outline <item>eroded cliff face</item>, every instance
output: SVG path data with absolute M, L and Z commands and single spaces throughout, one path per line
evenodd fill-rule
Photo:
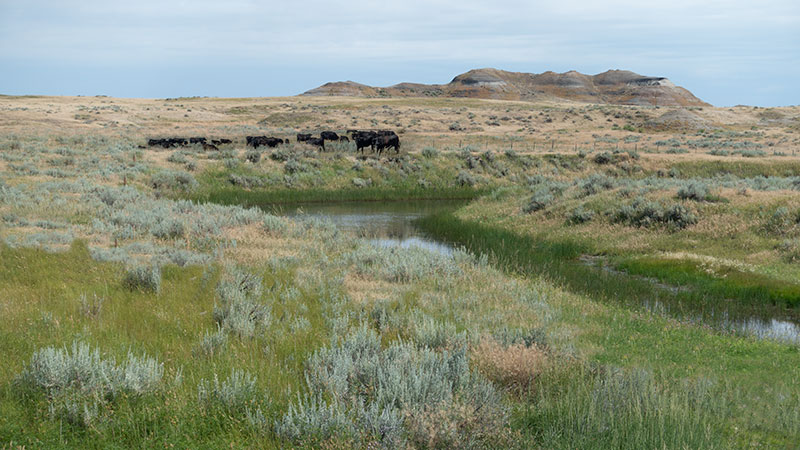
M 528 101 L 567 100 L 583 102 L 634 105 L 685 106 L 703 106 L 708 105 L 686 89 L 676 85 L 666 78 L 643 76 L 630 71 L 612 70 L 591 76 L 574 71 L 564 73 L 546 72 L 539 74 L 506 71 L 489 68 L 471 70 L 455 77 L 449 84 L 431 85 L 415 83 L 402 83 L 387 87 L 373 87 L 349 81 L 329 83 L 306 92 L 301 95 L 320 96 L 402 97 L 461 97 Z

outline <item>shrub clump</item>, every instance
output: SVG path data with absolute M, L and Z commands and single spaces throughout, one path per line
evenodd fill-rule
M 580 196 L 585 197 L 593 195 L 603 191 L 613 189 L 615 186 L 614 180 L 611 178 L 601 174 L 594 174 L 577 183 L 580 189 Z
M 421 152 L 422 156 L 426 158 L 431 159 L 435 158 L 439 156 L 439 152 L 440 151 L 435 148 L 430 146 L 427 146 L 423 148 Z
M 371 179 L 364 179 L 356 177 L 355 177 L 351 180 L 353 184 L 353 185 L 358 188 L 364 188 L 369 186 L 373 183 Z
M 462 170 L 457 174 L 456 179 L 456 185 L 463 187 L 471 187 L 475 185 L 477 181 L 470 173 Z
M 261 302 L 263 291 L 261 277 L 238 270 L 232 270 L 224 276 L 217 286 L 216 291 L 217 302 L 213 311 L 213 317 L 220 327 L 241 337 L 253 337 L 259 328 L 267 327 L 271 322 L 271 307 Z
M 254 164 L 257 164 L 261 159 L 261 152 L 257 150 L 250 150 L 246 152 L 245 157 L 246 160 Z
M 789 235 L 796 224 L 800 223 L 800 214 L 792 214 L 787 207 L 781 206 L 776 209 L 763 226 L 763 230 L 768 233 L 780 236 Z
M 150 185 L 157 190 L 170 190 L 189 191 L 197 188 L 198 184 L 196 180 L 190 173 L 181 171 L 162 171 L 152 175 Z
M 552 194 L 547 190 L 538 190 L 529 200 L 527 204 L 523 208 L 523 213 L 529 214 L 544 209 L 553 202 L 554 198 Z
M 440 352 L 405 342 L 396 342 L 383 350 L 378 334 L 366 327 L 362 327 L 335 345 L 318 351 L 307 361 L 306 378 L 311 394 L 290 406 L 289 411 L 276 424 L 276 434 L 302 445 L 311 445 L 332 439 L 377 443 L 386 448 L 424 447 L 429 448 L 457 447 L 462 448 L 501 446 L 508 425 L 507 413 L 494 387 L 479 374 L 470 370 L 465 348 Z
M 671 229 L 682 229 L 697 223 L 697 219 L 696 215 L 683 205 L 675 204 L 665 206 L 657 202 L 649 201 L 639 196 L 632 204 L 623 206 L 617 210 L 612 215 L 612 220 L 617 223 L 623 223 L 634 226 L 648 228 L 656 226 L 665 226 Z
M 678 189 L 677 194 L 678 198 L 686 200 L 702 201 L 706 201 L 711 199 L 708 186 L 704 183 L 695 181 L 692 181 L 687 184 L 683 185 Z
M 452 131 L 463 131 L 466 129 L 457 121 L 452 123 L 449 126 L 449 130 Z
M 123 286 L 129 290 L 154 293 L 159 293 L 161 288 L 161 273 L 159 265 L 148 266 L 140 265 L 129 268 L 122 280 Z
M 284 162 L 288 161 L 291 156 L 291 153 L 289 149 L 284 147 L 282 147 L 275 150 L 270 154 L 270 158 L 275 161 Z
M 227 343 L 227 335 L 224 330 L 218 324 L 216 333 L 209 333 L 207 330 L 200 342 L 196 347 L 195 352 L 202 355 L 211 356 L 220 351 Z
M 589 222 L 593 219 L 595 214 L 594 211 L 585 209 L 581 206 L 579 206 L 570 212 L 567 219 L 568 223 L 574 225 L 581 224 Z
M 284 165 L 284 171 L 288 174 L 294 174 L 300 172 L 304 172 L 308 170 L 306 166 L 294 158 L 289 158 Z
M 601 165 L 608 164 L 612 162 L 613 160 L 613 155 L 609 152 L 603 152 L 596 154 L 593 160 L 596 164 Z
M 153 392 L 160 386 L 163 376 L 163 365 L 156 360 L 145 355 L 137 356 L 129 352 L 126 361 L 120 365 L 111 359 L 103 359 L 98 349 L 92 349 L 88 344 L 74 342 L 71 349 L 50 347 L 39 349 L 32 355 L 29 363 L 17 377 L 15 383 L 20 389 L 30 391 L 44 391 L 47 395 L 51 416 L 63 419 L 75 425 L 88 426 L 99 417 L 101 410 L 108 410 L 107 405 L 120 395 L 139 396 Z
M 211 382 L 205 380 L 201 380 L 198 386 L 198 401 L 208 407 L 215 408 L 221 408 L 228 412 L 243 412 L 256 404 L 256 378 L 245 371 L 233 370 L 230 375 L 225 381 L 220 381 L 216 374 Z
M 364 244 L 349 255 L 348 260 L 355 265 L 355 272 L 361 275 L 366 275 L 392 282 L 408 282 L 424 278 L 431 275 L 445 277 L 459 276 L 462 272 L 454 255 L 446 255 L 418 247 L 386 247 L 369 244 Z

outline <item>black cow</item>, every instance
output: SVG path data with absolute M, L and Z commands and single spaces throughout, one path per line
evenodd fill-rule
M 304 142 L 309 140 L 312 139 L 312 135 L 310 134 L 304 134 L 298 133 L 297 136 L 297 142 Z
M 378 135 L 373 131 L 365 131 L 353 130 L 352 135 L 353 139 L 356 143 L 357 151 L 361 151 L 363 153 L 363 148 L 370 147 L 374 150 L 374 140 Z
M 280 144 L 284 144 L 284 140 L 279 138 L 263 136 L 249 136 L 246 138 L 248 145 L 249 145 L 255 148 L 262 146 L 267 146 L 273 148 Z
M 339 137 L 339 141 L 344 142 L 350 142 L 350 139 L 346 136 L 343 135 Z
M 313 138 L 313 137 L 306 140 L 304 141 L 308 144 L 314 146 L 320 147 L 320 151 L 325 151 L 325 140 L 321 138 Z
M 381 136 L 389 136 L 398 137 L 399 140 L 399 136 L 393 131 L 391 130 L 378 130 L 376 133 Z
M 205 144 L 207 141 L 205 137 L 192 137 L 190 138 L 189 139 L 189 143 L 192 144 Z
M 165 138 L 161 139 L 148 139 L 148 146 L 160 146 L 165 149 L 168 148 L 182 146 L 188 146 L 188 141 L 184 138 Z
M 393 147 L 398 155 L 400 144 L 399 137 L 395 135 L 394 136 L 388 135 L 377 135 L 373 140 L 373 144 L 379 156 L 384 149 L 391 148 Z
M 232 143 L 232 140 L 223 138 L 222 139 L 214 140 L 212 140 L 212 144 L 217 146 L 221 145 L 230 144 Z
M 322 131 L 320 137 L 324 140 L 330 140 L 334 141 L 339 140 L 339 137 L 337 133 L 330 131 Z

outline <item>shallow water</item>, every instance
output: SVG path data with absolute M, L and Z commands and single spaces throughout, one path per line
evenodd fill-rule
M 310 203 L 299 205 L 285 205 L 272 207 L 273 212 L 288 216 L 304 216 L 325 218 L 336 224 L 339 228 L 369 239 L 375 244 L 383 246 L 396 246 L 405 248 L 415 246 L 446 254 L 452 253 L 453 247 L 447 243 L 431 238 L 413 224 L 415 220 L 426 216 L 455 209 L 466 204 L 464 200 L 415 200 L 413 201 L 367 202 Z
M 312 203 L 298 205 L 283 205 L 264 208 L 281 215 L 318 217 L 330 220 L 340 228 L 366 238 L 378 245 L 405 247 L 415 246 L 446 254 L 452 253 L 454 249 L 452 245 L 433 238 L 414 225 L 414 221 L 425 216 L 456 209 L 467 202 L 460 200 L 417 200 L 413 201 Z M 644 300 L 639 306 L 651 312 L 707 325 L 715 328 L 767 339 L 800 345 L 800 322 L 794 317 L 788 317 L 776 310 L 767 308 L 763 310 L 750 312 L 728 309 L 718 303 L 703 310 L 676 304 L 670 304 Z M 654 281 L 653 289 L 681 290 L 686 288 L 664 285 Z M 591 260 L 578 263 L 598 266 L 598 270 L 604 270 L 603 265 Z

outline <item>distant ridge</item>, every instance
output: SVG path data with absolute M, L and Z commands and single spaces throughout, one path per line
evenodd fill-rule
M 592 76 L 573 71 L 563 73 L 547 72 L 539 74 L 506 71 L 490 68 L 471 70 L 455 77 L 451 82 L 441 85 L 434 84 L 402 83 L 387 87 L 374 87 L 350 81 L 327 83 L 300 95 L 307 96 L 403 97 L 455 97 L 528 101 L 567 100 L 582 102 L 628 105 L 688 106 L 709 106 L 685 88 L 677 86 L 666 78 L 643 76 L 627 70 L 611 70 Z

